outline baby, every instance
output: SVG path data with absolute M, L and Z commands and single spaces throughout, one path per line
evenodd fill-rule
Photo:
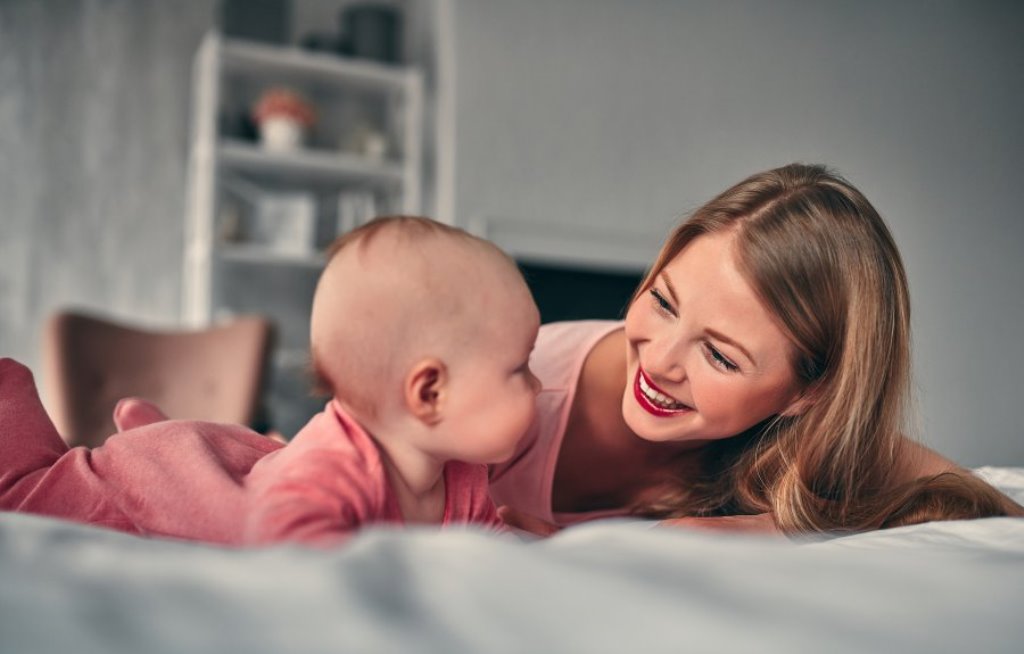
M 527 364 L 539 327 L 539 312 L 516 265 L 495 246 L 462 231 L 424 219 L 402 216 L 377 219 L 339 239 L 332 247 L 313 299 L 310 339 L 314 369 L 333 399 L 282 449 L 261 459 L 247 476 L 246 543 L 288 541 L 330 545 L 343 540 L 367 523 L 473 523 L 499 527 L 501 523 L 489 498 L 486 465 L 508 459 L 533 419 L 539 384 Z
M 419 217 L 381 218 L 342 237 L 333 247 L 315 294 L 311 320 L 312 355 L 316 370 L 334 398 L 285 446 L 239 425 L 166 419 L 155 406 L 134 398 L 123 400 L 114 411 L 118 432 L 97 448 L 66 447 L 43 409 L 30 372 L 16 361 L 0 358 L 0 509 L 49 515 L 138 534 L 234 545 L 290 541 L 322 545 L 341 542 L 363 525 L 375 522 L 501 525 L 487 492 L 486 463 L 507 460 L 532 420 L 539 384 L 526 365 L 539 325 L 538 311 L 513 261 L 492 245 L 463 232 Z

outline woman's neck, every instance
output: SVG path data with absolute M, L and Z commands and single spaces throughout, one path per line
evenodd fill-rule
M 603 337 L 589 353 L 584 363 L 571 409 L 553 480 L 552 501 L 554 512 L 567 512 L 623 508 L 661 479 L 663 472 L 682 473 L 686 465 L 687 453 L 670 443 L 655 443 L 641 439 L 628 427 L 622 416 L 622 399 L 627 386 L 625 333 L 622 329 Z

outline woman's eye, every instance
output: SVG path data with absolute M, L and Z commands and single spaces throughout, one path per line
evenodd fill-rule
M 672 315 L 675 315 L 674 307 L 664 298 L 658 290 L 652 288 L 649 292 L 659 309 Z
M 714 365 L 728 372 L 734 372 L 738 370 L 738 366 L 737 366 L 723 355 L 711 345 L 706 345 L 707 352 L 713 364 Z

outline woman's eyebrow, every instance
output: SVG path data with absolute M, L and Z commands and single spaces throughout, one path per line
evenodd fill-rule
M 673 285 L 666 273 L 662 271 L 659 276 L 665 285 L 669 294 L 673 304 L 678 305 L 678 299 Z
M 705 332 L 714 339 L 721 341 L 737 349 L 757 368 L 757 362 L 747 349 L 743 347 L 740 343 L 721 333 L 715 330 L 709 329 L 705 329 Z

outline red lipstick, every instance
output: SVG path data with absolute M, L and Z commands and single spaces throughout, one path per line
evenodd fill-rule
M 681 409 L 667 409 L 653 403 L 644 393 L 641 387 L 641 375 L 643 375 L 645 383 L 653 389 L 663 393 L 643 372 L 639 366 L 633 384 L 634 395 L 638 404 L 646 411 L 651 414 L 658 417 L 673 417 L 693 410 L 688 407 Z

